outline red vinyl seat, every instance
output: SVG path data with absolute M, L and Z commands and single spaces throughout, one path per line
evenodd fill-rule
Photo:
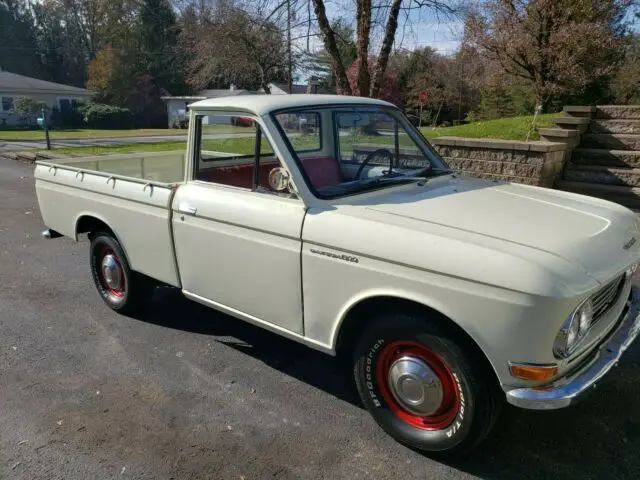
M 336 161 L 334 158 L 326 156 L 319 157 L 312 157 L 300 158 L 305 171 L 312 184 L 316 189 L 328 186 L 332 186 L 341 183 L 341 175 L 340 170 Z
M 244 188 L 252 189 L 253 181 L 253 163 L 248 164 L 228 166 L 213 167 L 209 169 L 199 172 L 198 179 L 205 181 Z M 313 157 L 301 158 L 304 169 L 312 184 L 316 189 L 341 183 L 341 174 L 337 162 L 331 157 Z M 259 184 L 264 187 L 269 185 L 268 179 L 270 171 L 279 165 L 276 161 L 267 163 L 261 163 L 259 167 Z
M 253 163 L 241 165 L 227 166 L 216 167 L 199 172 L 198 179 L 200 180 L 243 188 L 251 189 L 253 185 Z M 278 162 L 270 162 L 266 163 L 261 163 L 259 167 L 259 185 L 267 187 L 269 184 L 268 179 L 270 171 L 278 166 Z

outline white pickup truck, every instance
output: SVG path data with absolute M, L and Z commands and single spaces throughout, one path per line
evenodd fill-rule
M 640 256 L 640 222 L 632 211 L 609 201 L 548 189 L 461 177 L 450 169 L 400 110 L 386 102 L 366 98 L 315 95 L 257 95 L 198 101 L 191 105 L 187 152 L 118 157 L 95 157 L 37 163 L 34 178 L 46 237 L 89 235 L 91 272 L 99 294 L 111 309 L 125 314 L 142 310 L 156 284 L 175 286 L 189 298 L 332 355 L 344 354 L 352 359 L 356 383 L 363 403 L 381 427 L 400 442 L 431 454 L 460 453 L 477 445 L 489 433 L 504 401 L 526 409 L 555 409 L 568 406 L 597 383 L 614 366 L 639 332 L 638 297 L 631 280 Z M 232 124 L 237 117 L 245 118 L 241 136 L 222 140 L 210 135 L 216 124 Z

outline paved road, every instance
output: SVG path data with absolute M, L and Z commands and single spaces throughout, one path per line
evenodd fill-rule
M 491 437 L 473 454 L 456 464 L 437 463 L 397 444 L 379 430 L 358 402 L 348 375 L 335 360 L 264 331 L 192 303 L 172 291 L 158 290 L 150 313 L 142 320 L 112 314 L 95 293 L 87 268 L 87 241 L 76 244 L 68 240 L 43 241 L 38 235 L 43 226 L 36 207 L 31 165 L 0 161 L 0 479 L 172 478 L 249 479 L 385 479 L 640 478 L 640 346 L 636 345 L 605 384 L 581 404 L 569 410 L 546 413 L 522 411 L 507 407 Z
M 53 148 L 83 147 L 94 146 L 102 147 L 144 143 L 177 142 L 188 140 L 186 135 L 163 135 L 151 136 L 129 137 L 105 138 L 97 138 L 57 140 L 53 134 L 51 144 Z M 24 141 L 16 142 L 0 141 L 0 152 L 21 151 L 33 149 L 46 149 L 46 143 L 43 139 L 42 141 Z M 238 138 L 255 136 L 253 134 L 243 133 L 223 133 L 219 134 L 204 134 L 203 138 L 207 140 L 212 140 L 228 138 Z

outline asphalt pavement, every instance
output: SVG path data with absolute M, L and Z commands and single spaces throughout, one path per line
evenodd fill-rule
M 581 404 L 557 412 L 532 412 L 506 407 L 491 436 L 473 453 L 455 463 L 435 462 L 396 443 L 380 430 L 359 403 L 348 369 L 333 358 L 188 301 L 172 289 L 157 289 L 149 314 L 137 320 L 110 312 L 94 289 L 88 268 L 88 244 L 67 239 L 43 240 L 38 233 L 44 228 L 37 207 L 31 165 L 0 159 L 0 479 L 9 479 L 293 479 L 387 479 L 640 478 L 640 345 L 633 346 L 620 364 Z

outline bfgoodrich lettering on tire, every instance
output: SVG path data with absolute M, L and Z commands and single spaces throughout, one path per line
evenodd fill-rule
M 374 320 L 361 338 L 355 351 L 354 366 L 355 379 L 363 403 L 380 426 L 395 439 L 408 446 L 432 454 L 458 454 L 468 450 L 485 438 L 499 414 L 502 397 L 496 387 L 495 380 L 477 351 L 437 321 L 430 321 L 416 313 L 397 313 L 384 315 Z

